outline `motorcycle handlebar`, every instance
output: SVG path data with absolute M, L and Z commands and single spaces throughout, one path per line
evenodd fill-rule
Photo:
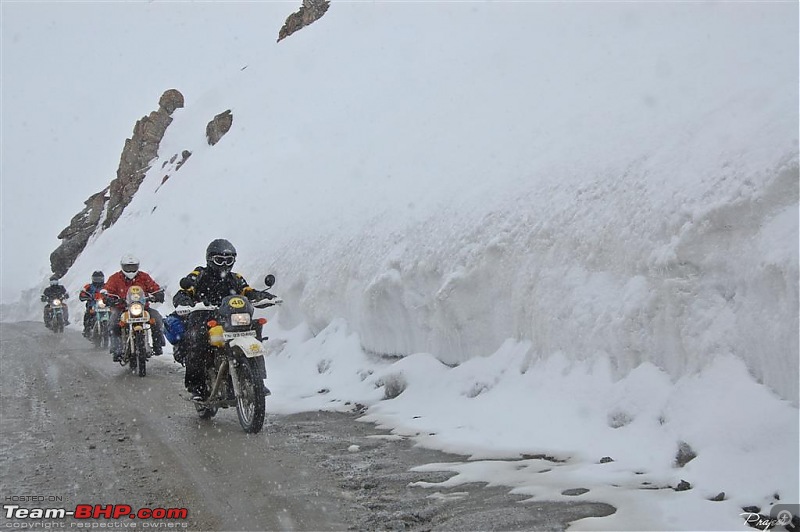
M 180 316 L 185 316 L 196 311 L 213 311 L 218 309 L 219 305 L 212 305 L 205 302 L 197 302 L 194 306 L 180 305 L 176 306 L 175 309 L 176 314 Z M 254 307 L 259 308 L 266 308 L 272 306 L 283 304 L 283 299 L 277 297 L 271 300 L 264 300 L 256 302 L 252 302 Z
M 253 306 L 257 308 L 266 308 L 272 306 L 280 305 L 283 303 L 283 299 L 279 297 L 276 297 L 270 300 L 266 299 L 260 301 L 252 302 Z

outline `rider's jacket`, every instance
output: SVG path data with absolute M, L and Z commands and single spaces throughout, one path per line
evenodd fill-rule
M 79 294 L 79 300 L 86 302 L 86 308 L 93 306 L 93 300 L 99 300 L 103 299 L 103 295 L 101 293 L 102 286 L 98 286 L 92 283 L 90 283 L 85 285 Z
M 187 294 L 194 302 L 206 302 L 212 305 L 219 305 L 225 297 L 232 295 L 242 295 L 246 296 L 254 290 L 240 274 L 232 272 L 221 275 L 213 270 L 199 266 L 185 277 L 193 281 L 193 286 L 188 289 L 180 289 L 175 295 L 173 299 L 175 306 L 179 306 Z
M 121 270 L 110 276 L 103 288 L 111 295 L 117 296 L 121 301 L 116 304 L 117 308 L 124 310 L 125 306 L 125 299 L 129 288 L 134 285 L 140 286 L 144 290 L 146 294 L 150 294 L 160 291 L 161 287 L 155 282 L 149 274 L 140 270 L 132 279 L 128 279 Z
M 66 288 L 62 285 L 50 285 L 45 288 L 43 294 L 47 301 L 51 301 L 56 298 L 62 299 L 66 299 L 68 296 Z

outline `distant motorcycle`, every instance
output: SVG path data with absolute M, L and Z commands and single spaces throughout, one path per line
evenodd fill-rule
M 55 298 L 48 300 L 47 296 L 41 295 L 41 301 L 46 302 L 45 309 L 45 324 L 49 329 L 55 333 L 64 333 L 64 302 L 59 298 Z
M 261 329 L 266 322 L 265 318 L 253 319 L 254 308 L 264 308 L 283 303 L 281 298 L 268 299 L 252 302 L 244 296 L 235 295 L 224 298 L 219 306 L 199 303 L 192 307 L 180 306 L 175 309 L 178 316 L 185 317 L 194 312 L 210 312 L 213 318 L 207 321 L 209 344 L 204 354 L 206 358 L 206 385 L 210 392 L 208 399 L 194 402 L 200 418 L 208 419 L 216 415 L 218 409 L 235 406 L 241 427 L 248 433 L 257 433 L 262 429 L 265 418 L 267 388 L 263 384 L 266 374 L 264 360 L 265 350 L 262 344 Z M 275 282 L 274 276 L 268 275 L 264 282 L 269 289 Z M 191 283 L 187 278 L 180 283 L 183 289 L 191 289 Z
M 140 286 L 134 285 L 128 289 L 125 300 L 126 310 L 120 314 L 119 321 L 121 328 L 121 339 L 123 350 L 119 363 L 123 366 L 128 365 L 133 372 L 138 371 L 140 377 L 146 376 L 146 360 L 152 356 L 153 350 L 153 342 L 151 326 L 155 324 L 155 320 L 146 309 L 147 295 Z M 106 300 L 115 305 L 120 299 L 112 295 L 107 295 Z
M 89 311 L 92 315 L 93 325 L 88 338 L 93 342 L 95 348 L 108 348 L 110 339 L 110 331 L 109 326 L 111 310 L 102 299 L 94 300 L 94 304 L 90 307 Z

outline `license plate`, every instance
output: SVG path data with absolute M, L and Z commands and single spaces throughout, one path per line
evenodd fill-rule
M 128 320 L 126 320 L 130 323 L 144 323 L 150 321 L 146 318 L 128 318 Z
M 234 332 L 223 332 L 223 338 L 227 340 L 241 337 L 245 337 L 256 336 L 256 332 L 251 330 L 252 331 Z

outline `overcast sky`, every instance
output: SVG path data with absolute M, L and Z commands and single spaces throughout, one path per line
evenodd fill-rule
M 85 199 L 104 188 L 115 176 L 125 139 L 131 137 L 135 121 L 155 110 L 162 92 L 172 87 L 182 91 L 188 104 L 229 73 L 237 72 L 265 46 L 274 45 L 281 23 L 301 2 L 13 2 L 2 0 L 2 13 L 2 206 L 2 277 L 0 281 L 3 302 L 18 299 L 20 291 L 39 283 L 50 274 L 49 254 L 61 243 L 56 236 L 83 207 Z M 83 161 L 79 169 L 70 162 Z

